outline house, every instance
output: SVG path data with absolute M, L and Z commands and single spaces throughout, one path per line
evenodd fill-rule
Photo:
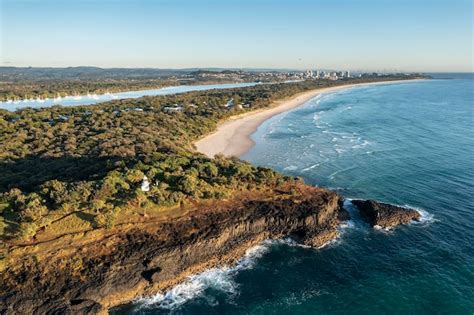
M 234 106 L 234 102 L 233 98 L 230 98 L 226 104 L 224 105 L 223 106 L 227 108 L 232 108 Z
M 183 111 L 183 107 L 181 106 L 174 107 L 173 105 L 173 107 L 169 106 L 165 107 L 164 106 L 163 111 L 166 113 L 178 113 Z

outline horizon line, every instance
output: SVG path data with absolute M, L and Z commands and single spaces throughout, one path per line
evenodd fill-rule
M 299 68 L 257 67 L 217 67 L 213 66 L 199 67 L 200 66 L 192 67 L 151 67 L 116 66 L 108 67 L 104 66 L 86 65 L 56 66 L 34 66 L 0 65 L 0 68 L 20 68 L 18 69 L 39 68 L 63 69 L 74 68 L 94 68 L 107 70 L 108 69 L 139 69 L 162 70 L 173 70 L 178 71 L 195 70 L 193 69 L 199 70 L 203 69 L 208 70 L 214 69 L 215 70 L 258 70 L 281 71 L 301 71 L 312 70 L 341 71 L 342 68 L 335 68 L 313 67 Z M 384 70 L 382 69 L 373 70 L 361 69 L 344 69 L 345 71 L 364 72 L 370 72 L 409 73 L 474 73 L 474 70 L 470 71 L 414 71 L 393 69 L 393 71 L 389 69 Z

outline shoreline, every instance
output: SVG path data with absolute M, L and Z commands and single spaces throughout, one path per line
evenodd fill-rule
M 354 87 L 387 84 L 394 84 L 410 82 L 418 82 L 424 79 L 413 79 L 411 80 L 402 80 L 384 81 L 343 85 L 316 89 L 296 94 L 290 97 L 275 101 L 267 108 L 249 112 L 229 118 L 218 125 L 216 131 L 194 142 L 197 151 L 211 158 L 218 154 L 223 154 L 226 156 L 233 156 L 240 157 L 248 152 L 256 143 L 250 138 L 264 122 L 277 115 L 294 109 L 304 104 L 313 98 L 324 93 L 330 93 Z

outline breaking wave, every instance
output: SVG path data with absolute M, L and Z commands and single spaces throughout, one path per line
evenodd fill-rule
M 245 254 L 234 267 L 224 266 L 216 268 L 212 268 L 195 275 L 190 276 L 186 281 L 176 286 L 170 290 L 164 293 L 159 293 L 150 297 L 141 297 L 134 302 L 140 305 L 139 309 L 154 308 L 159 308 L 169 310 L 174 310 L 192 299 L 205 295 L 205 290 L 210 289 L 217 290 L 227 295 L 231 298 L 238 293 L 238 285 L 234 280 L 234 276 L 240 271 L 253 268 L 257 260 L 265 254 L 270 248 L 273 241 L 266 241 L 261 244 L 248 249 Z
M 439 220 L 435 218 L 435 216 L 431 213 L 427 211 L 424 209 L 418 207 L 414 207 L 409 205 L 402 205 L 401 207 L 414 209 L 415 210 L 419 213 L 420 213 L 421 217 L 419 221 L 414 221 L 410 224 L 419 225 L 426 225 L 430 224 L 434 222 L 438 222 Z
M 294 165 L 290 165 L 286 167 L 283 169 L 286 171 L 293 171 L 298 169 L 298 167 Z
M 311 247 L 297 242 L 290 238 L 275 240 L 264 240 L 261 244 L 248 249 L 243 257 L 233 267 L 225 266 L 209 269 L 195 275 L 190 276 L 187 280 L 164 293 L 159 293 L 150 297 L 142 297 L 137 299 L 134 303 L 139 305 L 138 309 L 154 309 L 158 308 L 166 310 L 175 310 L 187 302 L 193 299 L 206 296 L 206 290 L 211 289 L 216 290 L 227 295 L 229 299 L 238 294 L 238 285 L 234 279 L 238 272 L 245 270 L 252 269 L 260 258 L 269 251 L 272 246 L 277 245 L 283 245 L 292 247 L 311 248 Z M 321 248 L 334 243 L 331 241 L 319 248 Z

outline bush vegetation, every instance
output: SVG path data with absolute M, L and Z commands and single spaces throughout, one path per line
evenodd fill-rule
M 226 198 L 236 191 L 270 189 L 285 182 L 295 180 L 263 167 L 255 167 L 237 158 L 216 157 L 211 159 L 194 151 L 192 142 L 215 129 L 218 122 L 232 115 L 268 106 L 273 100 L 318 87 L 342 83 L 319 80 L 280 84 L 268 84 L 236 89 L 203 91 L 169 96 L 144 97 L 137 99 L 118 100 L 91 106 L 64 107 L 58 106 L 40 109 L 24 109 L 14 112 L 0 111 L 0 206 L 2 217 L 0 224 L 3 238 L 29 239 L 40 230 L 66 217 L 76 214 L 90 220 L 95 227 L 112 228 L 119 213 L 133 209 L 155 207 L 171 207 L 190 200 Z M 140 188 L 142 180 L 146 174 L 152 186 L 148 192 L 143 192 Z M 165 111 L 167 107 L 180 108 L 175 112 Z M 232 98 L 234 107 L 225 106 Z

